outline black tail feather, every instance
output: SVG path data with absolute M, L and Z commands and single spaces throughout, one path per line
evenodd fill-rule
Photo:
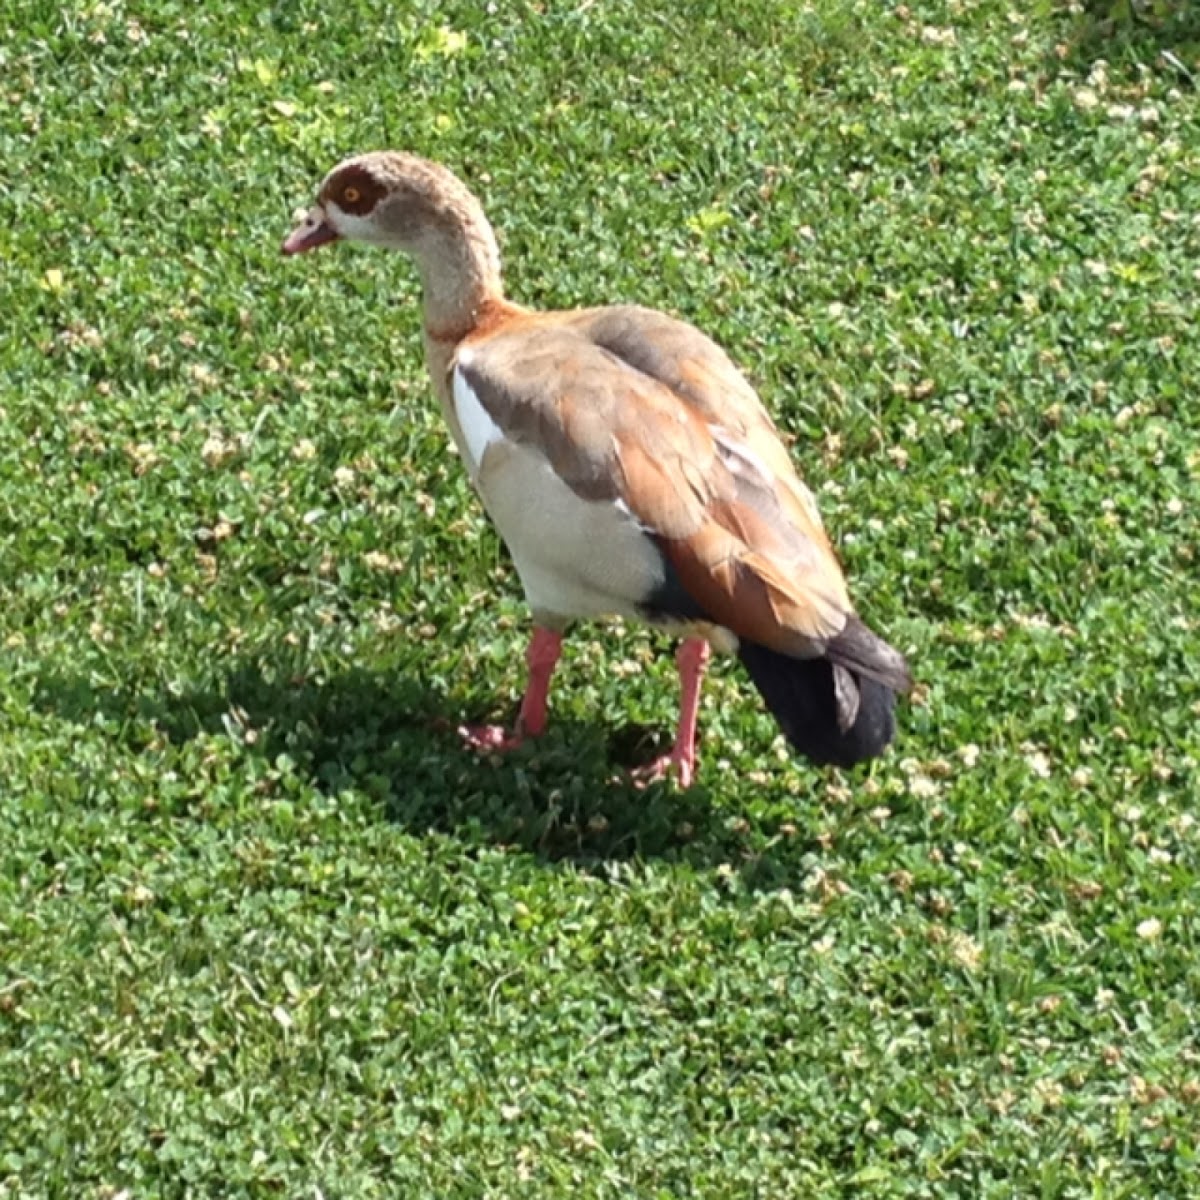
M 739 656 L 786 737 L 796 750 L 818 764 L 848 767 L 880 755 L 895 736 L 894 706 L 895 690 L 850 663 L 844 664 L 852 675 L 859 694 L 857 710 L 848 728 L 839 728 L 839 705 L 835 690 L 834 664 L 827 658 L 798 659 L 744 640 L 739 647 Z M 908 684 L 907 669 L 901 656 L 891 651 L 904 670 L 893 677 Z
M 856 676 L 866 676 L 897 692 L 907 692 L 913 687 L 913 680 L 907 663 L 903 656 L 875 633 L 857 616 L 849 615 L 842 631 L 827 643 L 826 654 L 831 661 L 848 669 Z

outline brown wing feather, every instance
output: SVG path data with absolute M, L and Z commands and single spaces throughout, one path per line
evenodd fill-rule
M 838 634 L 844 626 L 849 612 L 842 602 L 844 584 L 839 573 L 832 577 L 826 568 L 820 571 L 787 569 L 743 539 L 752 535 L 743 520 L 724 505 L 711 507 L 705 525 L 688 539 L 660 540 L 660 545 L 686 589 L 716 622 L 733 630 L 738 635 L 780 651 L 801 656 L 819 652 L 823 641 Z
M 508 437 L 536 444 L 560 477 L 587 498 L 620 500 L 656 539 L 686 589 L 713 620 L 743 636 L 788 654 L 813 654 L 842 630 L 852 609 L 841 570 L 810 496 L 796 475 L 771 421 L 752 389 L 721 350 L 691 326 L 646 309 L 617 308 L 516 321 L 503 331 L 469 343 L 471 354 L 462 365 L 480 401 Z
M 778 497 L 792 521 L 828 545 L 815 501 L 800 478 L 771 418 L 754 389 L 720 346 L 693 326 L 661 312 L 636 306 L 618 306 L 571 313 L 568 319 L 595 341 L 640 371 L 661 382 L 707 422 L 722 427 L 764 464 L 774 480 Z

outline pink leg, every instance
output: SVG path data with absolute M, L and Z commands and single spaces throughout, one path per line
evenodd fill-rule
M 507 751 L 518 747 L 525 737 L 536 737 L 544 732 L 547 718 L 547 699 L 550 681 L 561 653 L 562 634 L 536 625 L 526 655 L 529 677 L 516 725 L 511 733 L 501 726 L 489 725 L 460 726 L 459 733 L 470 748 L 487 751 Z
M 711 654 L 709 643 L 703 638 L 688 638 L 683 641 L 675 655 L 681 682 L 681 704 L 676 740 L 671 752 L 632 772 L 636 783 L 643 785 L 664 778 L 673 768 L 682 787 L 690 787 L 695 774 L 696 752 L 695 747 L 699 701 L 702 679 Z
M 547 718 L 547 701 L 550 682 L 560 656 L 562 647 L 562 635 L 543 627 L 535 627 L 526 656 L 529 673 L 529 679 L 517 722 L 517 733 L 532 737 L 541 735 L 544 731 Z

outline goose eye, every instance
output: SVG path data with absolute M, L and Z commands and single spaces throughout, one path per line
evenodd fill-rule
M 343 190 L 343 200 L 348 204 L 356 204 L 361 198 L 361 192 L 357 187 L 349 186 Z

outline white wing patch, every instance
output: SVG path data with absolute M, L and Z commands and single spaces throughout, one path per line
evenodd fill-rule
M 758 476 L 760 483 L 768 487 L 773 487 L 774 477 L 759 457 L 743 444 L 737 441 L 723 428 L 710 424 L 708 428 L 714 439 L 729 456 Z
M 776 478 L 763 461 L 745 445 L 735 439 L 722 427 L 710 424 L 709 429 L 715 441 L 724 453 L 726 465 L 736 474 L 757 477 L 758 484 L 772 491 L 776 484 Z M 811 491 L 800 479 L 794 477 L 790 482 L 792 492 L 803 505 L 816 529 L 824 529 L 823 522 Z
M 503 439 L 503 434 L 481 403 L 461 371 L 456 368 L 453 373 L 452 391 L 455 411 L 464 440 L 470 473 L 473 477 L 477 474 L 485 452 L 490 445 Z

